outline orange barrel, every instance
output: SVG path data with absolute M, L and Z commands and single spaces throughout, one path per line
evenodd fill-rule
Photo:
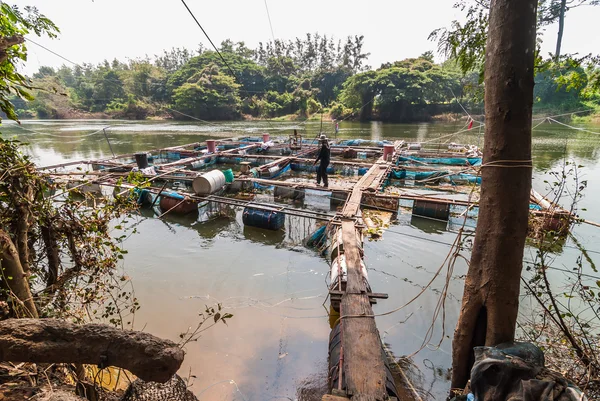
M 211 153 L 215 153 L 216 151 L 216 141 L 214 140 L 208 140 L 206 141 L 208 152 Z
M 394 153 L 395 149 L 394 145 L 384 145 L 383 155 L 383 159 L 386 161 L 390 160 L 391 156 Z

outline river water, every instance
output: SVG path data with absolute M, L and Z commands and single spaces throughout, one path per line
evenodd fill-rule
M 302 239 L 314 230 L 314 223 L 301 218 L 288 219 L 284 232 L 276 233 L 244 228 L 239 210 L 235 219 L 223 218 L 206 222 L 190 221 L 167 216 L 164 220 L 141 216 L 132 221 L 139 233 L 129 237 L 123 246 L 129 251 L 122 266 L 132 280 L 142 307 L 135 317 L 135 328 L 178 342 L 179 334 L 196 325 L 205 306 L 219 302 L 234 316 L 227 325 L 218 325 L 206 331 L 199 340 L 186 346 L 187 355 L 180 375 L 194 375 L 192 389 L 200 400 L 319 400 L 326 387 L 328 339 L 331 330 L 325 282 L 329 268 L 326 260 L 302 245 Z M 1 129 L 4 137 L 14 137 L 28 144 L 28 151 L 40 166 L 69 160 L 108 157 L 112 151 L 99 128 L 110 126 L 107 133 L 114 152 L 119 154 L 189 143 L 213 137 L 221 138 L 270 132 L 273 136 L 286 135 L 296 126 L 306 138 L 313 138 L 320 130 L 320 123 L 245 122 L 205 124 L 167 122 L 81 121 L 24 121 L 21 127 L 6 122 Z M 401 214 L 380 241 L 365 243 L 365 258 L 373 291 L 389 293 L 389 299 L 380 301 L 374 308 L 375 314 L 387 312 L 405 304 L 422 290 L 442 264 L 456 235 L 442 224 Z M 600 222 L 600 171 L 598 135 L 545 123 L 533 131 L 534 187 L 544 194 L 549 170 L 560 168 L 566 159 L 583 166 L 579 173 L 589 182 L 579 215 L 587 219 Z M 445 324 L 439 319 L 433 323 L 433 335 L 428 345 L 403 366 L 415 387 L 426 395 L 424 399 L 445 399 L 449 386 L 449 368 L 451 364 L 451 338 L 458 315 L 466 264 L 459 260 L 456 264 L 445 311 Z M 394 313 L 377 318 L 377 325 L 389 350 L 397 356 L 410 355 L 421 348 L 443 286 L 443 277 L 439 277 L 416 301 Z M 461 130 L 462 124 L 412 124 L 352 123 L 342 122 L 338 138 L 404 139 L 435 142 L 437 138 Z M 600 229 L 585 225 L 576 227 L 574 234 L 588 249 L 596 262 L 600 262 Z M 556 257 L 554 267 L 572 269 L 579 253 L 569 240 Z M 443 140 L 482 145 L 483 134 L 478 128 Z M 558 287 L 567 280 L 564 272 L 552 271 L 550 276 Z M 329 199 L 312 195 L 309 202 L 328 208 Z M 334 137 L 332 124 L 326 123 L 322 130 Z M 587 125 L 586 129 L 600 133 L 600 126 Z M 532 259 L 534 252 L 527 248 L 526 259 Z

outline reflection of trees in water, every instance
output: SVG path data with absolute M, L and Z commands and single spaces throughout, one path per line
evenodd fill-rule
M 412 215 L 410 224 L 414 227 L 425 233 L 430 234 L 441 234 L 447 231 L 448 222 L 434 219 L 430 218 L 422 217 L 416 215 Z
M 532 149 L 534 166 L 536 170 L 546 170 L 553 167 L 556 163 L 563 160 L 565 156 L 569 159 L 577 159 L 579 163 L 595 163 L 600 156 L 600 142 L 596 136 L 574 130 L 567 129 L 553 125 L 544 125 L 542 130 L 537 130 L 533 131 L 533 138 Z

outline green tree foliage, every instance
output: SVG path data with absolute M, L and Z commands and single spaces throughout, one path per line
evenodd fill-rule
M 34 33 L 39 36 L 45 34 L 51 37 L 55 37 L 58 30 L 55 24 L 38 11 L 35 7 L 25 7 L 24 13 L 17 7 L 0 2 L 0 110 L 6 114 L 8 118 L 16 120 L 17 116 L 14 112 L 14 108 L 9 99 L 13 95 L 28 100 L 33 100 L 27 89 L 32 89 L 29 80 L 17 71 L 15 66 L 18 61 L 27 61 L 27 48 L 25 44 L 24 35 Z
M 174 90 L 173 97 L 174 106 L 178 111 L 201 119 L 226 120 L 239 118 L 240 114 L 239 110 L 241 103 L 241 99 L 239 95 L 240 85 L 236 83 L 234 78 L 223 73 L 218 65 L 213 63 L 207 66 L 201 71 L 196 73 L 188 79 L 186 83 Z
M 541 57 L 539 46 L 542 39 L 538 37 L 536 64 L 536 102 L 534 106 L 538 109 L 562 111 L 566 110 L 569 106 L 578 107 L 585 96 L 598 91 L 597 81 L 593 77 L 593 73 L 600 60 L 600 57 L 589 55 L 581 57 L 560 53 L 565 15 L 570 9 L 584 5 L 600 5 L 600 0 L 538 0 L 538 25 L 542 26 L 559 22 L 559 32 L 555 54 L 548 58 Z M 465 22 L 453 21 L 449 28 L 440 28 L 430 33 L 430 39 L 437 41 L 439 51 L 456 62 L 462 72 L 467 75 L 479 70 L 481 84 L 483 80 L 483 69 L 485 58 L 485 49 L 487 37 L 490 0 L 460 0 L 453 6 L 466 14 Z M 538 36 L 543 31 L 538 28 Z M 477 91 L 483 91 L 480 86 Z
M 0 138 L 0 247 L 0 301 L 9 317 L 58 317 L 82 322 L 91 320 L 109 322 L 120 327 L 128 323 L 122 319 L 139 309 L 138 303 L 131 291 L 124 288 L 128 279 L 118 274 L 117 267 L 125 252 L 119 247 L 110 230 L 110 223 L 134 209 L 136 203 L 129 199 L 115 199 L 111 201 L 95 200 L 91 203 L 96 207 L 88 207 L 86 202 L 71 196 L 64 186 L 56 184 L 39 172 L 33 162 L 21 152 L 20 143 Z M 25 14 L 5 3 L 0 3 L 0 108 L 9 118 L 16 119 L 15 109 L 24 105 L 11 103 L 7 96 L 13 95 L 16 100 L 34 100 L 24 88 L 31 89 L 30 81 L 17 71 L 17 63 L 28 58 L 23 36 L 28 33 L 55 35 L 58 30 L 53 23 L 33 8 L 25 8 Z M 55 71 L 51 68 L 41 68 L 35 78 L 42 87 L 40 93 L 56 98 L 45 102 L 41 99 L 30 102 L 40 114 L 55 118 L 54 111 L 40 108 L 68 98 L 62 94 L 64 70 Z M 90 85 L 91 94 L 98 88 L 112 91 L 112 87 Z M 61 203 L 48 194 L 60 190 Z M 72 82 L 78 82 L 75 75 Z
M 369 71 L 355 75 L 347 80 L 340 97 L 343 104 L 355 110 L 362 120 L 373 119 L 373 112 L 377 112 L 377 118 L 390 121 L 407 121 L 424 119 L 433 114 L 431 111 L 441 104 L 451 104 L 454 97 L 453 92 L 460 92 L 458 75 L 456 71 L 446 70 L 439 65 L 434 64 L 428 57 L 423 57 L 384 64 L 377 71 Z
M 483 64 L 483 57 L 478 46 L 484 46 L 487 23 L 485 3 L 466 9 L 471 15 L 465 25 L 456 24 L 456 32 L 441 32 L 440 44 L 446 44 L 451 58 L 442 64 L 435 64 L 433 52 L 427 52 L 416 58 L 387 63 L 374 70 L 365 65 L 367 54 L 363 52 L 364 37 L 360 36 L 349 37 L 342 41 L 316 34 L 290 41 L 277 41 L 259 45 L 257 49 L 250 49 L 243 42 L 223 41 L 218 52 L 200 47 L 195 51 L 174 48 L 151 60 L 147 58 L 122 62 L 117 60 L 59 68 L 42 67 L 32 78 L 36 100 L 31 102 L 12 96 L 19 113 L 23 118 L 76 118 L 92 112 L 97 117 L 108 116 L 116 118 L 141 119 L 151 116 L 172 117 L 178 119 L 237 119 L 247 115 L 256 118 L 273 118 L 288 115 L 304 118 L 316 113 L 324 113 L 338 119 L 359 118 L 363 120 L 408 121 L 425 120 L 442 113 L 463 113 L 457 102 L 476 114 L 482 111 L 483 88 L 478 71 Z M 586 78 L 595 73 L 593 68 L 584 68 L 585 79 L 559 68 L 539 78 L 540 82 L 555 88 L 565 85 L 565 91 L 573 91 L 573 83 L 596 85 L 599 79 Z M 585 101 L 596 101 L 597 86 L 571 92 Z M 540 103 L 539 108 L 550 111 L 552 104 Z M 551 63 L 544 63 L 540 71 L 553 69 Z M 563 105 L 555 108 L 562 111 L 569 104 L 561 101 Z M 572 65 L 565 59 L 561 63 Z M 464 41 L 467 32 L 470 39 Z
M 588 77 L 586 71 L 580 66 L 574 63 L 570 64 L 566 63 L 555 64 L 550 68 L 537 74 L 535 79 L 534 96 L 535 103 L 539 111 L 548 109 L 553 112 L 557 111 L 564 112 L 581 108 L 583 98 L 582 93 L 588 84 Z

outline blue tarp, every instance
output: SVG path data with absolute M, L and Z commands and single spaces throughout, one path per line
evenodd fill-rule
M 470 174 L 452 174 L 448 171 L 441 170 L 435 171 L 428 171 L 422 172 L 420 171 L 400 170 L 398 171 L 392 171 L 389 178 L 403 180 L 403 179 L 419 181 L 432 180 L 439 177 L 441 180 L 449 181 L 454 184 L 467 182 L 468 183 L 474 183 L 480 185 L 481 183 L 481 177 Z
M 410 157 L 400 156 L 398 159 L 397 165 L 400 165 L 401 162 L 418 162 L 430 164 L 457 165 L 455 166 L 481 166 L 482 158 L 461 158 L 457 157 L 449 158 L 435 158 L 411 156 Z
M 336 145 L 341 146 L 373 146 L 382 147 L 385 145 L 392 145 L 393 143 L 389 141 L 375 141 L 363 139 L 352 139 L 348 140 L 343 140 Z

